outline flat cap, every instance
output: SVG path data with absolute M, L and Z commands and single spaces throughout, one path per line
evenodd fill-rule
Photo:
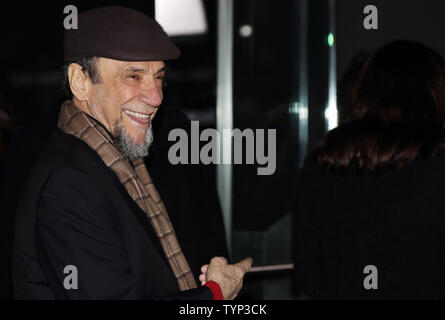
M 170 39 L 158 23 L 146 15 L 133 9 L 116 6 L 107 6 L 86 11 L 78 15 L 78 29 L 69 29 L 65 30 L 64 42 L 64 60 L 67 62 L 75 61 L 86 56 L 95 56 L 124 61 L 152 61 L 176 59 L 180 56 L 180 51 Z

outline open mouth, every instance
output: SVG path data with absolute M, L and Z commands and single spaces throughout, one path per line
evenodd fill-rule
M 130 119 L 140 124 L 148 125 L 150 122 L 151 115 L 140 113 L 124 109 L 123 111 L 125 112 Z

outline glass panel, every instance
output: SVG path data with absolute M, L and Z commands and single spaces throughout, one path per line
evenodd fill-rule
M 258 157 L 255 164 L 242 164 L 233 166 L 233 216 L 232 247 L 235 260 L 251 255 L 256 266 L 291 264 L 291 223 L 298 172 L 307 151 L 325 132 L 325 110 L 328 105 L 328 79 L 329 53 L 328 32 L 329 28 L 328 11 L 328 1 L 314 0 L 252 1 L 234 1 L 234 49 L 233 92 L 234 128 L 245 129 L 265 129 L 266 153 L 273 157 L 273 149 L 267 149 L 267 130 L 276 130 L 276 171 L 270 175 L 258 175 Z M 252 273 L 247 276 L 243 299 L 292 299 L 291 271 L 279 271 L 269 273 Z M 332 44 L 333 33 L 330 38 Z

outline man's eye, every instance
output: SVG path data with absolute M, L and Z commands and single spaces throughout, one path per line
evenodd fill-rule
M 137 75 L 131 75 L 127 77 L 134 80 L 138 80 L 141 78 Z
M 159 76 L 157 76 L 156 79 L 160 80 L 164 80 L 165 76 L 161 75 Z

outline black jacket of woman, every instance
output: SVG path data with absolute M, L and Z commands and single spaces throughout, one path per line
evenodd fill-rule
M 294 255 L 296 284 L 302 297 L 321 299 L 402 299 L 445 298 L 445 197 L 445 160 L 443 127 L 444 123 L 445 76 L 443 60 L 437 53 L 419 43 L 408 41 L 396 41 L 381 48 L 368 60 L 352 94 L 352 113 L 336 129 L 332 130 L 308 156 L 300 173 L 294 220 Z

